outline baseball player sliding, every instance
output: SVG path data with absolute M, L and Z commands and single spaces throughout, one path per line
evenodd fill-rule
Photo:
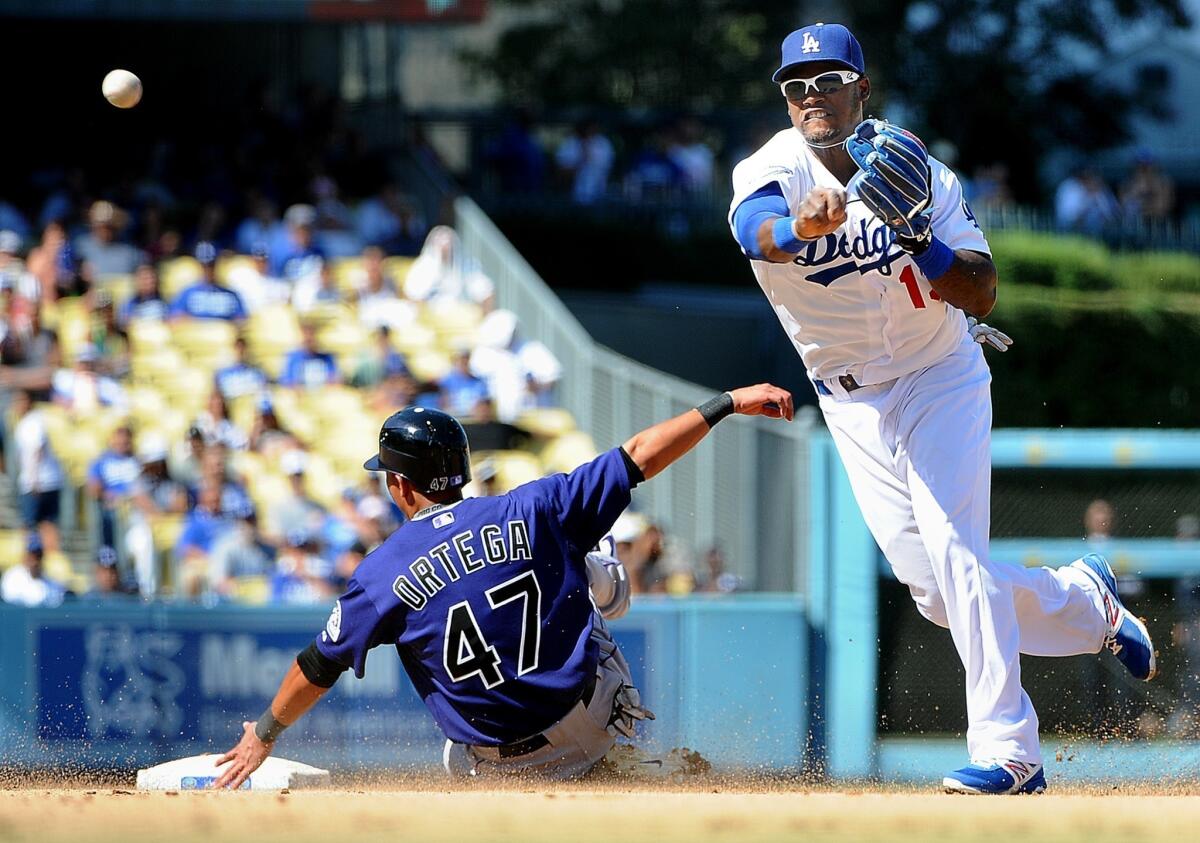
M 378 452 L 363 467 L 385 473 L 387 491 L 408 521 L 362 561 L 317 639 L 299 655 L 258 723 L 245 722 L 242 740 L 215 763 L 228 765 L 213 786 L 239 788 L 269 755 L 282 731 L 301 717 L 350 668 L 361 678 L 369 649 L 394 644 L 409 677 L 448 739 L 443 760 L 450 775 L 531 773 L 562 779 L 587 773 L 613 747 L 618 733 L 632 738 L 637 721 L 654 717 L 641 703 L 627 665 L 598 612 L 611 616 L 625 611 L 629 584 L 615 559 L 588 554 L 630 502 L 630 489 L 661 472 L 697 444 L 718 421 L 733 413 L 793 419 L 791 394 L 768 384 L 725 392 L 702 406 L 636 434 L 624 444 L 573 471 L 526 484 L 503 496 L 462 499 L 462 486 L 471 479 L 467 436 L 455 418 L 435 410 L 410 407 L 391 416 L 381 429 Z
M 1107 644 L 1137 679 L 1149 680 L 1155 673 L 1155 653 L 1145 626 L 1123 608 L 1107 560 L 1092 554 L 1059 569 L 1030 569 L 993 562 L 989 554 L 991 377 L 979 342 L 1004 350 L 1011 339 L 966 316 L 985 317 L 996 301 L 997 276 L 987 242 L 962 196 L 959 179 L 909 132 L 881 120 L 863 120 L 871 89 L 859 43 L 845 26 L 819 23 L 794 31 L 782 42 L 782 64 L 773 77 L 785 97 L 791 125 L 734 168 L 730 225 L 760 285 L 803 360 L 865 520 L 898 579 L 907 585 L 921 615 L 949 630 L 966 671 L 969 763 L 943 779 L 948 791 L 991 794 L 1036 792 L 1045 789 L 1036 713 L 1021 685 L 1019 655 L 1061 656 L 1097 652 Z

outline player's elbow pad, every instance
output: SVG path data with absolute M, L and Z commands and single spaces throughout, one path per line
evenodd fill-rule
M 585 558 L 590 588 L 597 609 L 605 620 L 612 620 L 624 616 L 628 611 L 631 595 L 631 584 L 622 563 L 614 557 L 601 553 L 593 552 L 587 554 Z
M 296 662 L 304 676 L 311 684 L 324 688 L 331 688 L 348 668 L 324 655 L 313 642 L 297 656 Z
M 758 232 L 764 222 L 772 221 L 776 218 L 789 216 L 789 209 L 779 186 L 773 183 L 760 188 L 751 194 L 736 207 L 733 214 L 733 227 L 737 241 L 745 253 L 753 260 L 767 260 L 759 247 Z

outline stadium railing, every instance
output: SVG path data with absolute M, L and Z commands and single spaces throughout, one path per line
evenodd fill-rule
M 804 590 L 809 568 L 809 451 L 813 427 L 803 419 L 791 424 L 736 417 L 717 426 L 702 446 L 664 477 L 637 490 L 634 500 L 638 509 L 696 555 L 718 545 L 729 562 L 729 569 L 748 588 L 773 591 Z M 497 304 L 516 313 L 523 334 L 544 342 L 564 366 L 557 401 L 574 415 L 581 429 L 590 432 L 599 448 L 615 447 L 638 430 L 682 412 L 710 398 L 711 391 L 643 365 L 599 345 L 474 201 L 464 196 L 454 200 L 455 225 L 464 246 L 496 284 Z

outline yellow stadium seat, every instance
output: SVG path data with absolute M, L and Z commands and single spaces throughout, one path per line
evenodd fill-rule
M 447 300 L 429 304 L 423 309 L 422 320 L 435 331 L 437 344 L 444 349 L 455 350 L 472 347 L 475 343 L 477 329 L 483 317 L 481 306 L 473 303 L 455 300 Z
M 560 408 L 535 408 L 523 412 L 514 423 L 517 427 L 539 437 L 553 438 L 574 431 L 576 427 L 575 420 L 568 410 Z
M 518 486 L 542 477 L 545 473 L 539 460 L 535 455 L 522 451 L 484 451 L 473 455 L 476 464 L 490 458 L 496 469 L 498 484 L 503 491 L 508 491 Z
M 152 387 L 144 386 L 130 386 L 126 392 L 130 406 L 130 414 L 140 425 L 146 421 L 152 421 L 156 419 L 168 408 L 162 393 Z
M 135 353 L 150 352 L 166 348 L 171 341 L 171 328 L 164 322 L 157 320 L 138 319 L 131 322 L 128 329 L 128 335 L 132 349 Z
M 27 539 L 27 535 L 25 531 L 17 529 L 0 530 L 0 570 L 4 570 L 22 561 L 24 557 Z
M 369 340 L 368 332 L 355 320 L 339 319 L 325 324 L 318 333 L 318 344 L 321 349 L 339 356 L 347 355 L 358 355 L 367 347 Z
M 358 257 L 334 259 L 331 269 L 337 287 L 345 296 L 356 292 L 364 274 L 362 258 Z
M 74 567 L 70 559 L 60 550 L 45 553 L 43 559 L 43 570 L 47 578 L 65 585 L 70 585 L 76 574 Z
M 231 595 L 234 601 L 249 605 L 261 606 L 269 602 L 271 590 L 269 577 L 261 576 L 245 576 L 234 579 Z
M 65 359 L 74 362 L 80 349 L 89 342 L 91 331 L 91 323 L 90 316 L 86 311 L 80 312 L 70 309 L 61 312 L 58 325 L 56 330 L 62 354 Z
M 170 329 L 172 343 L 185 352 L 213 347 L 231 347 L 237 334 L 237 329 L 231 322 L 215 319 L 186 319 L 171 324 Z
M 404 282 L 411 267 L 414 262 L 414 258 L 398 256 L 384 258 L 382 266 L 384 274 L 392 280 L 398 291 L 403 289 Z
M 258 411 L 259 396 L 255 394 L 247 394 L 235 398 L 228 402 L 228 409 L 231 420 L 242 430 L 248 432 L 252 430 Z
M 560 435 L 545 446 L 540 453 L 541 460 L 548 473 L 569 472 L 597 456 L 596 447 L 590 435 L 579 430 Z
M 260 521 L 264 520 L 274 505 L 288 497 L 291 493 L 290 483 L 286 478 L 276 473 L 265 472 L 254 477 L 247 477 L 248 491 L 255 505 Z
M 132 275 L 107 275 L 99 286 L 110 294 L 115 308 L 119 308 L 134 295 L 134 280 Z
M 300 339 L 299 321 L 295 312 L 287 304 L 272 304 L 264 307 L 255 312 L 248 321 L 246 331 L 248 340 L 292 347 L 298 346 Z
M 452 370 L 452 360 L 446 353 L 432 349 L 426 348 L 407 355 L 407 362 L 410 370 L 416 379 L 423 382 L 435 382 L 440 380 Z
M 437 339 L 437 334 L 432 328 L 418 321 L 399 330 L 393 331 L 391 336 L 393 347 L 407 355 L 411 355 L 426 350 L 433 349 Z
M 185 515 L 171 513 L 156 514 L 151 518 L 150 525 L 154 548 L 158 552 L 170 552 L 175 547 L 183 530 Z
M 173 301 L 184 289 L 200 280 L 202 276 L 202 269 L 200 263 L 192 257 L 184 256 L 162 262 L 159 266 L 161 296 L 168 302 Z
M 254 257 L 246 255 L 228 255 L 220 258 L 216 265 L 215 273 L 217 278 L 223 283 L 227 283 L 233 272 L 239 269 L 253 269 L 255 265 Z

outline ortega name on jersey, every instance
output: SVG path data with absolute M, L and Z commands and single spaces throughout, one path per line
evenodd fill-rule
M 393 591 L 412 611 L 422 611 L 429 600 L 444 588 L 447 581 L 456 582 L 462 577 L 482 570 L 488 565 L 500 565 L 513 561 L 532 561 L 532 552 L 528 526 L 523 519 L 509 520 L 502 528 L 499 524 L 486 524 L 480 527 L 477 535 L 470 529 L 457 533 L 448 541 L 441 542 L 413 561 L 409 566 L 409 574 L 399 574 L 392 585 Z M 453 520 L 453 513 L 449 512 L 435 518 Z M 439 570 L 445 575 L 445 580 L 438 574 Z

